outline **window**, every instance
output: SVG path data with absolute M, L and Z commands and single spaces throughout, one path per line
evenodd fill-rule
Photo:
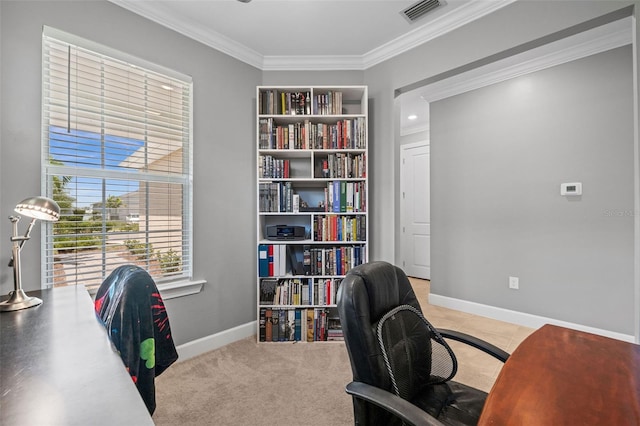
M 191 124 L 192 86 L 190 78 L 54 29 L 46 27 L 43 36 L 43 88 L 42 143 L 43 192 L 58 202 L 61 208 L 61 218 L 58 222 L 45 224 L 43 243 L 43 286 L 74 285 L 98 286 L 111 271 L 120 265 L 134 263 L 147 269 L 158 283 L 190 280 L 192 273 L 192 133 Z

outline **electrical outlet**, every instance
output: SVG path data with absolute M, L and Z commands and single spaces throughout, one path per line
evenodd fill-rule
M 517 277 L 510 276 L 509 279 L 509 288 L 512 289 L 519 289 L 519 278 Z

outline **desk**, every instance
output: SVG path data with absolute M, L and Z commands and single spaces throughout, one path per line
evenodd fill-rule
M 545 325 L 525 339 L 516 349 L 504 365 L 489 394 L 478 425 L 533 425 L 538 426 L 555 425 L 640 425 L 640 346 L 592 334 L 550 325 Z
M 4 426 L 17 425 L 83 425 L 154 425 L 152 420 L 136 388 L 117 353 L 113 350 L 105 329 L 98 321 L 95 315 L 91 298 L 82 286 L 73 286 L 27 293 L 43 300 L 42 305 L 24 310 L 0 313 L 0 424 Z

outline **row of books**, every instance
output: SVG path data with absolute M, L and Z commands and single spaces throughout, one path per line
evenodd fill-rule
M 365 182 L 329 181 L 324 189 L 324 203 L 325 211 L 338 213 L 365 212 L 366 200 Z
M 272 117 L 259 119 L 259 149 L 366 149 L 366 121 L 364 117 L 340 120 L 334 124 L 320 123 L 313 123 L 307 119 L 301 122 L 277 125 Z
M 336 340 L 344 340 L 339 318 L 330 315 L 326 309 L 318 308 L 310 309 L 292 309 L 260 308 L 259 315 L 259 342 L 273 342 L 304 341 L 308 342 Z
M 335 115 L 342 114 L 343 95 L 342 92 L 330 90 L 326 93 L 322 94 L 314 95 L 313 104 L 313 110 L 315 114 L 326 115 Z
M 328 91 L 325 93 L 314 95 L 312 100 L 310 91 L 280 91 L 274 89 L 259 91 L 258 108 L 259 114 L 276 115 L 274 114 L 289 115 L 307 115 L 311 114 L 326 115 L 335 115 L 342 114 L 342 105 L 343 99 L 342 92 L 338 91 Z
M 311 93 L 308 91 L 297 91 L 291 92 L 273 90 L 269 90 L 259 91 L 258 108 L 259 114 L 264 114 L 273 115 L 277 114 L 286 115 L 309 115 L 312 113 L 311 100 Z
M 315 166 L 315 172 L 314 174 L 316 178 L 366 178 L 366 154 L 338 153 L 329 153 L 327 157 L 318 161 Z M 286 179 L 291 177 L 291 161 L 288 159 L 278 158 L 268 154 L 258 156 L 258 178 L 265 178 Z
M 259 301 L 260 305 L 291 305 L 295 306 L 318 305 L 326 306 L 329 305 L 335 305 L 337 290 L 342 280 L 329 278 L 314 279 L 302 278 L 294 278 L 278 279 L 266 278 L 260 280 L 260 288 Z
M 340 213 L 364 212 L 366 204 L 366 185 L 364 181 L 352 182 L 335 180 L 327 182 L 326 187 L 322 188 L 304 188 L 313 191 L 323 191 L 318 194 L 321 199 L 318 207 L 313 211 Z M 302 209 L 300 198 L 296 192 L 291 181 L 285 182 L 264 182 L 259 184 L 259 198 L 258 203 L 260 212 L 298 212 Z
M 366 247 L 363 245 L 356 245 L 352 246 L 332 247 L 309 247 L 310 267 L 310 275 L 344 275 L 350 270 L 366 261 Z M 305 247 L 305 256 L 307 256 L 306 251 Z
M 289 275 L 303 275 L 307 276 L 330 275 L 343 275 L 356 266 L 365 262 L 367 257 L 365 244 L 358 244 L 349 246 L 317 247 L 306 244 L 300 245 L 274 244 L 259 244 L 258 249 L 258 269 L 259 277 L 285 277 Z
M 342 216 L 336 215 L 334 216 L 315 216 L 313 223 L 313 239 L 316 241 L 366 241 L 366 217 L 361 215 L 355 216 Z
M 316 165 L 315 178 L 366 178 L 366 154 L 363 153 L 355 155 L 351 153 L 331 153 L 327 155 L 327 159 L 324 159 Z
M 269 183 L 259 183 L 259 212 L 299 212 L 299 196 L 293 197 L 296 195 L 293 190 L 291 182 L 273 182 Z M 296 201 L 294 204 L 294 197 Z
M 259 260 L 258 271 L 260 277 L 266 277 L 283 276 L 287 274 L 291 269 L 290 263 L 287 263 L 288 252 L 287 245 L 283 244 L 260 244 L 258 248 L 258 256 Z
M 258 160 L 258 176 L 261 178 L 290 178 L 290 159 L 279 159 L 269 155 L 259 155 Z

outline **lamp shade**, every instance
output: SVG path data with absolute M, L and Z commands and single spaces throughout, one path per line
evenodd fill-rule
M 25 199 L 16 205 L 15 210 L 18 213 L 28 217 L 46 221 L 57 221 L 60 217 L 60 206 L 52 199 L 40 196 L 36 196 Z

